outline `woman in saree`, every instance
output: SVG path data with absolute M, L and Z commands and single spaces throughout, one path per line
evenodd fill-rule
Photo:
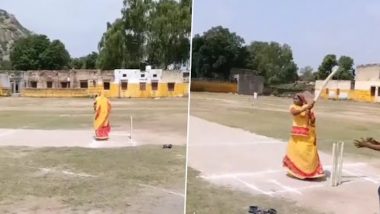
M 109 100 L 104 96 L 104 92 L 103 92 L 98 96 L 97 96 L 94 104 L 95 110 L 94 128 L 95 130 L 95 138 L 98 140 L 106 140 L 109 138 L 109 134 L 111 129 L 109 121 L 109 119 L 111 108 L 111 104 Z
M 293 122 L 290 139 L 288 144 L 287 153 L 283 160 L 283 165 L 287 170 L 290 175 L 300 179 L 308 179 L 324 177 L 324 172 L 319 158 L 316 141 L 315 120 L 314 112 L 312 110 L 314 105 L 314 101 L 309 104 L 308 105 L 303 94 L 296 94 L 293 99 L 293 104 L 290 108 L 290 112 L 293 117 Z

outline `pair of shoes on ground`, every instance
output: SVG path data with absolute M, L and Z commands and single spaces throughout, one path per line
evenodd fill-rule
M 277 214 L 277 211 L 274 209 L 263 210 L 256 206 L 250 206 L 249 209 L 248 213 L 257 214 Z

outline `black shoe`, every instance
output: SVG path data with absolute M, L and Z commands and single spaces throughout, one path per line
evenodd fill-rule
M 259 210 L 257 206 L 249 206 L 249 210 L 248 213 L 250 213 L 257 214 L 257 213 Z
M 277 211 L 274 209 L 270 209 L 264 213 L 268 214 L 277 214 Z
M 172 144 L 164 144 L 163 147 L 163 149 L 171 149 L 172 148 Z

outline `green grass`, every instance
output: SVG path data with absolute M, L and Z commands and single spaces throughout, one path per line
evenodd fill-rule
M 84 99 L 80 98 L 74 99 L 21 98 L 0 98 L 0 117 L 1 119 L 0 128 L 10 128 L 47 129 L 92 129 L 94 113 L 93 108 L 93 99 Z M 179 98 L 177 99 L 161 99 L 157 100 L 149 99 L 117 99 L 111 100 L 112 106 L 112 110 L 110 119 L 111 127 L 116 128 L 124 129 L 129 127 L 130 119 L 131 114 L 134 120 L 134 127 L 137 129 L 148 129 L 154 131 L 170 131 L 179 132 L 185 136 L 187 128 L 187 98 Z
M 213 185 L 198 177 L 199 172 L 190 168 L 189 167 L 188 172 L 187 188 L 190 192 L 187 196 L 187 202 L 186 213 L 191 214 L 201 214 L 216 213 L 220 214 L 243 213 L 248 213 L 249 206 L 257 206 L 263 209 L 267 209 L 272 208 L 276 209 L 279 214 L 288 213 L 317 214 L 317 212 L 308 208 L 303 208 L 296 205 L 295 203 L 284 198 L 270 198 L 262 196 L 255 196 L 248 193 L 233 190 L 223 187 Z M 190 194 L 194 192 L 197 194 Z
M 191 100 L 191 114 L 198 117 L 232 127 L 240 128 L 262 135 L 288 141 L 292 118 L 288 112 L 289 107 L 292 101 L 288 98 L 266 97 L 260 97 L 252 106 L 252 97 L 227 94 L 197 93 L 192 93 Z M 380 153 L 366 149 L 357 149 L 353 144 L 353 140 L 362 137 L 366 137 L 370 136 L 375 138 L 380 139 L 380 132 L 377 130 L 380 125 L 380 117 L 379 104 L 374 104 L 343 101 L 321 101 L 316 104 L 317 122 L 317 135 L 320 150 L 330 153 L 332 142 L 337 141 L 345 141 L 345 153 L 352 157 L 376 159 Z
M 139 184 L 144 184 L 169 189 L 180 192 L 184 189 L 184 177 L 185 159 L 185 146 L 177 146 L 170 150 L 164 150 L 157 146 L 142 146 L 142 147 L 94 150 L 77 148 L 63 148 L 59 149 L 53 148 L 36 149 L 24 148 L 0 148 L 0 173 L 0 201 L 8 203 L 0 203 L 1 212 L 9 211 L 18 206 L 18 202 L 30 198 L 52 199 L 71 210 L 89 211 L 94 210 L 111 210 L 119 212 L 127 209 L 137 201 L 143 204 L 148 200 L 144 195 L 153 190 L 143 190 Z M 97 177 L 81 177 L 62 174 L 62 170 L 78 173 L 84 173 L 96 176 Z M 44 173 L 38 168 L 45 168 L 54 169 L 54 172 Z

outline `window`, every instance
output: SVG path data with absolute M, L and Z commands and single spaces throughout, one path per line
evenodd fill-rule
M 338 89 L 336 91 L 338 97 L 340 94 L 340 89 Z
M 52 81 L 48 81 L 47 84 L 47 88 L 52 88 L 53 82 Z
M 157 74 L 153 74 L 153 77 L 156 78 L 157 78 Z
M 145 76 L 145 74 L 141 74 L 141 78 L 144 78 Z
M 122 90 L 128 90 L 128 82 L 121 82 L 121 86 Z
M 104 90 L 110 90 L 110 82 L 104 82 L 103 85 Z
M 96 87 L 96 80 L 93 80 L 93 86 Z
M 61 82 L 61 88 L 70 88 L 70 82 Z
M 152 89 L 153 91 L 157 91 L 158 89 L 158 82 L 152 82 L 151 85 L 152 85 Z
M 170 91 L 174 91 L 175 87 L 175 83 L 168 83 L 168 90 Z
M 184 72 L 183 75 L 184 79 L 185 78 L 189 77 L 190 73 L 188 72 Z
M 37 81 L 31 81 L 30 83 L 30 87 L 33 88 L 37 88 Z
M 80 88 L 88 88 L 88 81 L 87 80 L 84 80 L 80 81 Z
M 140 83 L 140 91 L 145 91 L 146 89 L 146 83 L 144 82 L 145 83 L 141 82 Z
M 371 96 L 375 96 L 376 88 L 377 87 L 373 86 L 371 88 Z
M 122 77 L 127 77 L 127 74 L 123 74 Z

